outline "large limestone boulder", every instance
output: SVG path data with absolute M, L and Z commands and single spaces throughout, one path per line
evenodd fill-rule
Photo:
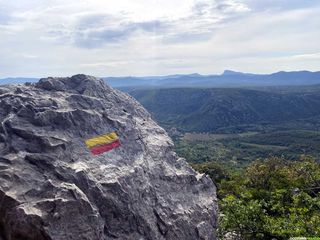
M 77 75 L 70 78 L 52 78 L 42 79 L 36 84 L 0 86 L 0 240 L 98 240 L 106 239 L 159 240 L 163 239 L 174 240 L 216 239 L 215 235 L 217 211 L 216 192 L 215 186 L 207 176 L 199 174 L 189 167 L 185 160 L 178 157 L 172 150 L 173 143 L 164 130 L 153 121 L 147 111 L 131 97 L 109 87 L 101 80 L 85 75 Z M 118 133 L 122 146 L 97 156 L 92 155 L 84 143 L 86 139 L 114 131 Z

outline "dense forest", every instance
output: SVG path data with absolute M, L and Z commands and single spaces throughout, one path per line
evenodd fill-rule
M 190 88 L 156 89 L 135 90 L 128 92 L 134 97 L 148 110 L 153 114 L 155 119 L 166 128 L 174 127 L 183 132 L 237 132 L 249 129 L 257 129 L 264 125 L 277 124 L 282 124 L 286 125 L 294 121 L 305 119 L 309 121 L 315 121 L 314 118 L 320 115 L 320 90 L 319 86 L 312 86 L 310 87 L 297 87 L 284 91 L 285 88 L 237 89 L 225 88 L 201 89 Z

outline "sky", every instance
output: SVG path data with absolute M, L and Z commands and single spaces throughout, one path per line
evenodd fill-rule
M 97 76 L 145 76 L 194 73 L 209 74 L 220 73 L 227 69 L 244 72 L 261 73 L 302 70 L 319 71 L 320 55 L 320 0 L 314 0 L 11 0 L 0 0 L 0 78 L 9 77 L 32 77 L 65 76 L 81 73 Z

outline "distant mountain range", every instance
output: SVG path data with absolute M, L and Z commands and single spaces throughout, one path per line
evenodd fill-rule
M 269 74 L 256 74 L 236 72 L 227 70 L 220 75 L 201 75 L 196 73 L 187 75 L 173 75 L 157 77 L 110 77 L 104 78 L 111 86 L 125 90 L 135 88 L 182 88 L 186 87 L 199 88 L 222 87 L 247 87 L 276 86 L 283 86 L 292 85 L 296 86 L 303 85 L 309 85 L 320 84 L 320 72 L 301 71 L 287 72 L 282 71 L 280 72 Z
M 278 86 L 292 86 L 309 85 L 320 84 L 320 72 L 301 71 L 285 72 L 283 71 L 270 74 L 255 74 L 238 72 L 227 70 L 219 75 L 201 75 L 197 73 L 184 75 L 180 74 L 176 75 L 160 76 L 134 77 L 102 77 L 110 86 L 127 91 L 139 88 L 178 88 L 188 87 L 196 88 L 225 87 L 245 87 Z M 33 82 L 38 81 L 38 78 L 6 78 L 4 79 L 0 79 L 0 84 L 22 83 L 27 82 Z
M 0 79 L 0 85 L 11 84 L 20 84 L 28 82 L 36 82 L 40 79 L 38 78 L 29 78 L 17 77 L 15 78 L 6 78 Z

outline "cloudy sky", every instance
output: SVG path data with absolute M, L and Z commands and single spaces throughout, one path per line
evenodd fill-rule
M 226 69 L 258 73 L 267 73 L 282 70 L 320 70 L 320 0 L 314 0 L 11 0 L 0 0 L 0 77 L 22 76 L 27 77 L 66 76 L 78 73 L 84 73 L 97 76 L 120 76 L 133 75 L 140 76 L 198 72 L 204 74 L 219 73 Z

